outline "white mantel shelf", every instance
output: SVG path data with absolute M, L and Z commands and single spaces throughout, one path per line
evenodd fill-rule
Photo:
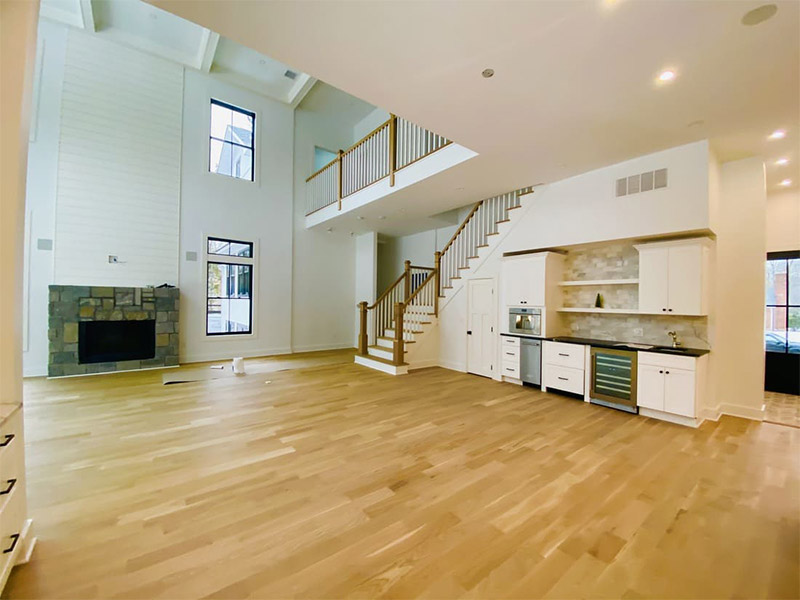
M 587 308 L 579 307 L 564 307 L 557 309 L 558 312 L 579 313 L 595 313 L 618 314 L 643 314 L 637 309 L 629 309 L 607 308 L 585 307 Z
M 611 285 L 636 285 L 639 283 L 639 279 L 608 279 L 606 280 L 593 280 L 571 281 L 563 281 L 559 282 L 558 286 L 588 286 Z

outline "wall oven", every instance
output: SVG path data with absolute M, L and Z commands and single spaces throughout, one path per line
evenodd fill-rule
M 508 332 L 523 335 L 538 336 L 542 336 L 542 308 L 536 307 L 527 307 L 523 308 L 509 308 L 509 328 Z

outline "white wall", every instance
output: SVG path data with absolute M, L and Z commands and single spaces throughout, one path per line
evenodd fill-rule
M 102 285 L 139 286 L 177 283 L 177 257 L 180 192 L 181 126 L 183 70 L 179 65 L 105 40 L 71 28 L 68 35 L 63 81 L 57 191 L 54 283 L 66 285 Z M 109 264 L 108 255 L 119 256 L 119 264 Z
M 376 108 L 362 119 L 353 125 L 353 135 L 351 145 L 360 140 L 389 119 L 389 114 L 387 111 L 380 108 Z
M 0 403 L 22 403 L 22 305 L 23 259 L 24 255 L 23 238 L 26 186 L 26 176 L 32 83 L 36 50 L 38 2 L 1 2 L 0 7 L 0 71 L 2 78 L 0 89 L 0 210 L 0 272 L 4 288 L 0 303 Z
M 234 356 L 257 356 L 291 351 L 292 295 L 292 155 L 294 140 L 294 114 L 290 106 L 224 83 L 208 75 L 186 70 L 183 103 L 183 140 L 180 220 L 181 362 L 224 359 Z M 254 273 L 254 331 L 253 335 L 205 336 L 206 268 L 203 258 L 205 235 L 256 242 L 256 263 Z M 208 172 L 208 141 L 211 97 L 256 112 L 256 162 L 254 183 Z M 186 261 L 186 252 L 197 252 L 197 261 Z
M 708 192 L 709 180 L 708 161 L 709 149 L 706 140 L 637 158 L 537 188 L 532 196 L 526 196 L 522 207 L 514 216 L 514 226 L 484 260 L 466 275 L 471 278 L 499 277 L 500 259 L 504 252 L 565 246 L 586 243 L 703 230 L 709 227 L 709 211 Z M 459 370 L 466 370 L 466 296 L 463 279 L 457 282 L 446 303 L 440 305 L 440 365 Z M 669 168 L 669 182 L 666 188 L 619 198 L 614 198 L 614 183 L 617 178 L 660 168 Z
M 715 247 L 716 261 L 713 284 L 714 296 L 709 332 L 712 351 L 710 356 L 711 378 L 707 407 L 713 412 L 717 407 L 723 412 L 750 418 L 761 418 L 764 398 L 764 321 L 766 230 L 766 199 L 764 165 L 761 159 L 751 158 L 722 164 L 720 170 L 719 211 L 714 230 L 717 235 Z
M 800 190 L 796 189 L 768 195 L 766 203 L 766 246 L 768 252 L 795 250 L 800 249 Z
M 381 294 L 403 272 L 405 260 L 410 260 L 413 265 L 429 267 L 434 267 L 434 253 L 442 248 L 449 240 L 458 226 L 454 225 L 404 236 L 394 237 L 386 237 L 380 245 L 379 252 L 378 290 Z
M 29 145 L 26 202 L 25 274 L 26 278 L 25 295 L 23 359 L 25 376 L 44 375 L 47 371 L 49 345 L 47 333 L 48 321 L 48 286 L 54 282 L 54 263 L 55 213 L 61 116 L 61 97 L 68 28 L 43 20 L 39 24 L 37 57 L 34 84 L 34 103 L 32 107 L 31 137 Z M 44 247 L 39 249 L 39 239 Z
M 292 338 L 294 351 L 300 352 L 336 348 L 352 347 L 355 335 L 353 313 L 356 304 L 355 291 L 355 238 L 347 231 L 306 230 L 305 225 L 305 178 L 313 172 L 314 145 L 332 149 L 347 148 L 352 143 L 353 123 L 341 118 L 336 112 L 327 110 L 328 102 L 318 101 L 317 95 L 335 93 L 319 82 L 295 111 L 294 154 L 294 251 Z

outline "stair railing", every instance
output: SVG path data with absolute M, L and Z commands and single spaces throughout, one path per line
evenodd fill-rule
M 358 354 L 367 356 L 369 345 L 377 344 L 377 337 L 382 335 L 388 329 L 394 329 L 394 364 L 398 365 L 403 363 L 403 344 L 408 340 L 403 323 L 410 318 L 412 324 L 418 324 L 422 322 L 415 313 L 422 311 L 422 301 L 431 302 L 426 306 L 432 306 L 435 314 L 438 309 L 438 296 L 434 293 L 438 286 L 438 273 L 434 268 L 411 265 L 410 261 L 405 261 L 403 273 L 384 291 L 372 305 L 367 302 L 359 302 L 359 321 Z M 409 305 L 413 314 L 409 318 L 406 314 Z M 373 326 L 369 327 L 371 321 Z
M 460 279 L 460 270 L 468 268 L 469 258 L 477 258 L 479 249 L 488 245 L 488 237 L 498 233 L 498 225 L 509 220 L 508 211 L 520 207 L 520 195 L 533 191 L 531 186 L 480 201 L 475 205 L 441 251 L 434 254 L 435 267 L 439 273 L 439 295 L 444 296 L 444 290 L 452 287 L 453 280 Z
M 451 141 L 400 117 L 391 114 L 389 119 L 346 150 L 339 150 L 337 158 L 306 179 L 306 216 L 333 204 L 338 204 L 338 210 L 342 210 L 342 200 L 372 184 L 388 177 L 390 186 L 395 186 L 395 173 L 406 167 L 449 145 Z

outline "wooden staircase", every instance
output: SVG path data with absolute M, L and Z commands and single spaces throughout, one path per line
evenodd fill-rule
M 490 247 L 492 236 L 499 235 L 499 227 L 511 220 L 511 211 L 521 207 L 520 197 L 533 191 L 532 186 L 477 202 L 441 252 L 434 252 L 434 268 L 415 266 L 406 260 L 403 274 L 371 305 L 366 302 L 359 303 L 360 317 L 358 349 L 355 359 L 356 363 L 394 375 L 404 374 L 415 367 L 415 344 L 422 342 L 423 335 L 438 323 L 439 299 L 445 297 L 456 281 L 462 278 L 462 271 L 469 269 L 469 261 L 478 257 L 481 248 Z

